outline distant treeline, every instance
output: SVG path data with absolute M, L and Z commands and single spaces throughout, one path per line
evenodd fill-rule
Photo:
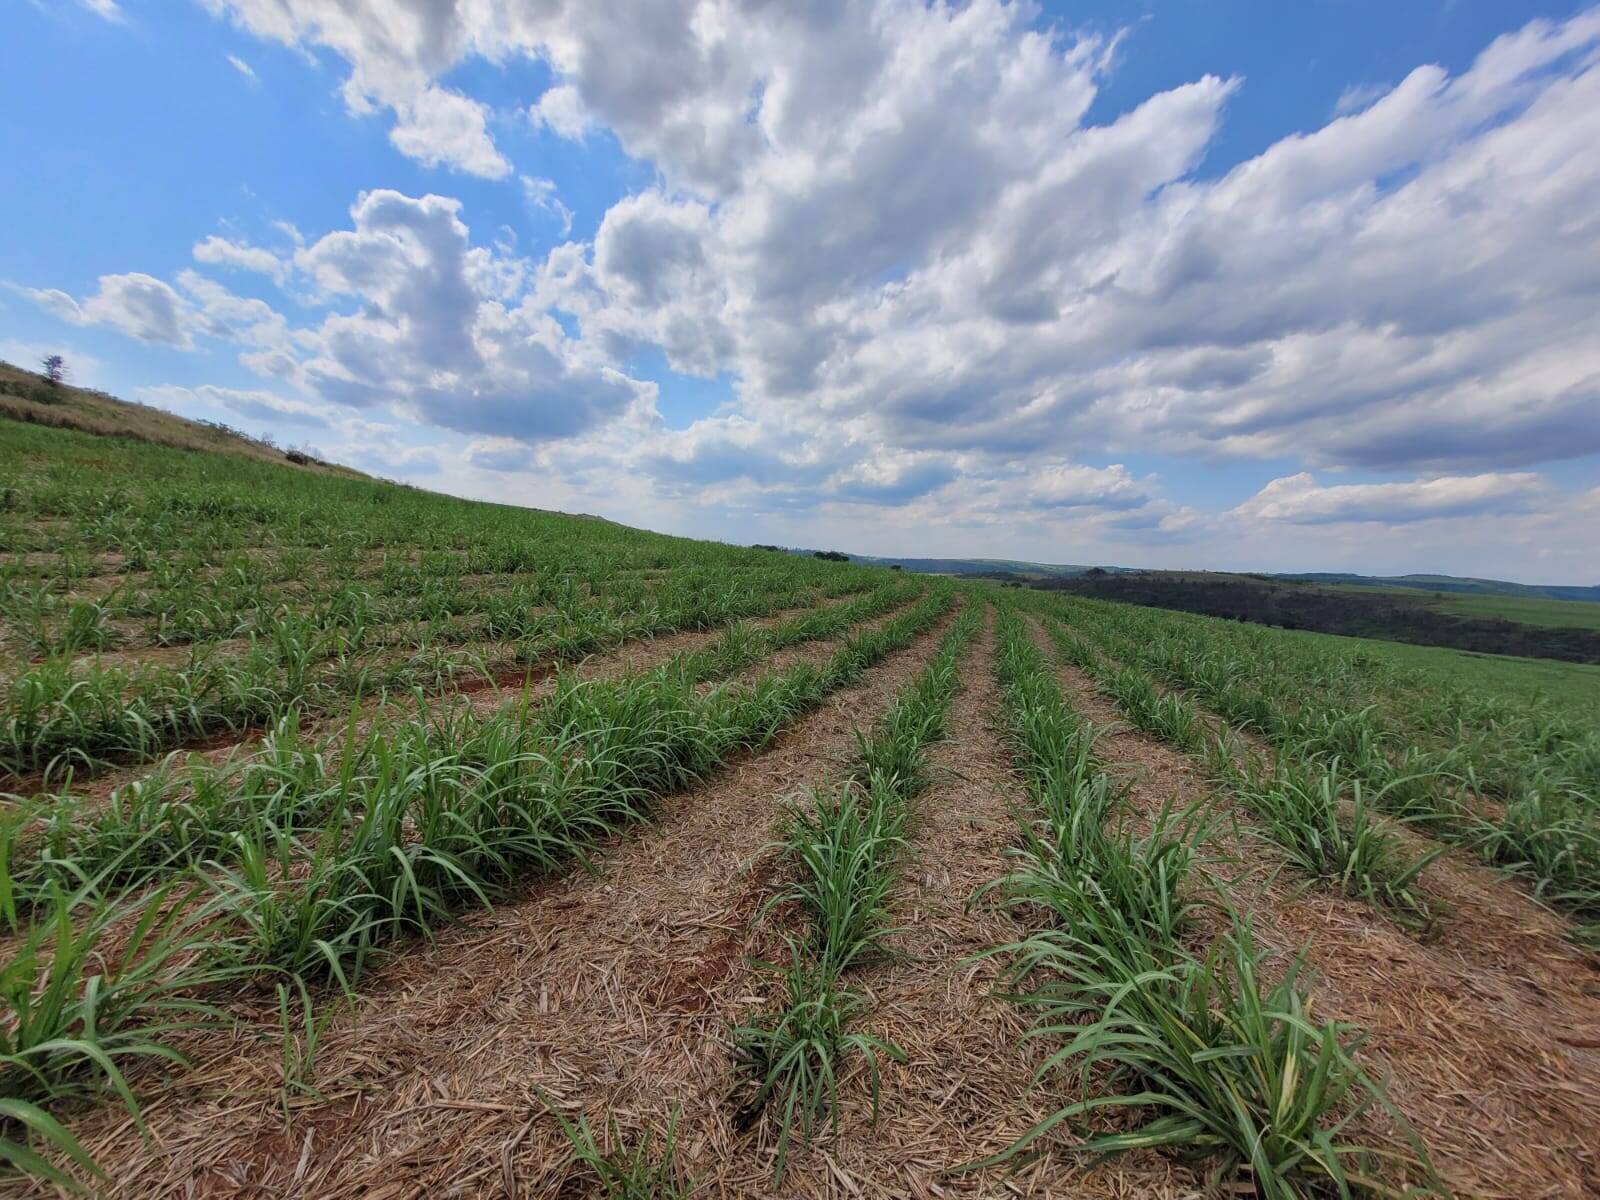
M 1031 582 L 1035 587 L 1292 629 L 1365 637 L 1486 653 L 1555 659 L 1583 663 L 1600 663 L 1600 630 L 1536 626 L 1506 620 L 1465 617 L 1432 609 L 1420 598 L 1322 587 L 1308 584 L 1249 575 L 1202 577 L 1157 572 L 1133 572 Z
M 851 562 L 851 556 L 843 552 L 818 550 L 811 552 L 811 556 L 817 559 L 839 562 Z M 786 553 L 804 553 L 800 551 L 791 551 L 784 547 L 770 544 L 754 543 L 752 549 Z

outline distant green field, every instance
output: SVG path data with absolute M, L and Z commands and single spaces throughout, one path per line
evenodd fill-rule
M 1523 597 L 1461 594 L 1446 594 L 1440 598 L 1429 600 L 1434 608 L 1467 617 L 1486 618 L 1498 617 L 1526 624 L 1556 627 L 1574 627 L 1600 630 L 1600 603 Z
M 1380 592 L 1418 601 L 1437 611 L 1475 619 L 1503 619 L 1529 625 L 1566 628 L 1600 629 L 1600 603 L 1503 595 L 1463 593 L 1433 593 L 1411 588 L 1378 588 L 1362 585 L 1334 584 L 1328 585 L 1339 591 L 1366 593 Z
M 1600 666 L 1571 663 L 1555 660 L 1484 654 L 1371 639 L 1339 639 L 1356 642 L 1405 666 L 1429 671 L 1471 688 L 1504 693 L 1513 692 L 1543 698 L 1566 709 L 1573 718 L 1593 723 L 1600 708 Z M 1333 635 L 1298 632 L 1297 637 L 1325 639 Z M 1553 601 L 1549 604 L 1570 604 L 1574 602 Z

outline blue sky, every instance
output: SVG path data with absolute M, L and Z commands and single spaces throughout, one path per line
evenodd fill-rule
M 1600 229 L 1590 211 L 1600 188 L 1600 13 L 1581 4 L 1111 1 L 1031 7 L 848 3 L 784 26 L 707 0 L 629 6 L 301 0 L 40 0 L 3 9 L 0 150 L 17 167 L 0 244 L 0 358 L 65 352 L 79 382 L 298 443 L 424 487 L 587 512 L 679 533 L 859 550 L 1235 568 L 1436 571 L 1590 583 L 1600 481 Z

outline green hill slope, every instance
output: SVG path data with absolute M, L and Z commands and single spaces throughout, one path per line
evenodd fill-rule
M 0 360 L 0 416 L 31 424 L 184 449 L 203 451 L 266 463 L 293 465 L 308 473 L 329 473 L 355 478 L 368 478 L 365 474 L 348 467 L 299 456 L 291 460 L 291 453 L 227 426 L 188 419 L 154 407 L 123 400 L 104 393 L 67 384 L 51 385 L 40 375 Z

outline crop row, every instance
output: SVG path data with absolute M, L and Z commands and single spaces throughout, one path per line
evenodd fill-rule
M 1412 853 L 1373 811 L 1385 797 L 1366 793 L 1359 778 L 1348 778 L 1340 761 L 1296 754 L 1291 748 L 1275 756 L 1271 764 L 1241 745 L 1224 724 L 1215 734 L 1204 715 L 1188 696 L 1159 688 L 1141 668 L 1111 663 L 1061 625 L 1050 625 L 1061 658 L 1088 673 L 1135 726 L 1202 760 L 1214 786 L 1233 796 L 1260 821 L 1262 831 L 1281 846 L 1300 870 L 1389 912 L 1408 929 L 1425 930 L 1437 914 L 1415 887 L 1418 876 L 1443 850 Z
M 1373 649 L 1339 639 L 1315 637 L 1202 617 L 1073 599 L 1065 603 L 1070 614 L 1091 624 L 1111 618 L 1126 635 L 1176 638 L 1188 646 L 1203 644 L 1238 664 L 1248 664 L 1247 677 L 1272 687 L 1280 707 L 1298 707 L 1309 696 L 1321 707 L 1350 712 L 1372 710 L 1371 723 L 1401 741 L 1435 752 L 1450 751 L 1456 772 L 1470 773 L 1471 787 L 1484 794 L 1510 800 L 1531 790 L 1571 792 L 1593 799 L 1600 793 L 1600 734 L 1592 722 L 1527 696 L 1468 690 L 1441 674 L 1402 667 Z
M 855 1028 L 869 1003 L 847 986 L 846 972 L 877 955 L 889 933 L 888 904 L 905 844 L 911 805 L 926 783 L 926 750 L 940 736 L 956 687 L 956 664 L 982 618 L 982 606 L 969 605 L 946 636 L 935 658 L 869 733 L 858 733 L 858 753 L 844 780 L 789 807 L 781 843 L 796 880 L 775 895 L 767 906 L 794 905 L 807 926 L 801 935 L 788 937 L 788 963 L 772 966 L 781 979 L 778 1005 L 731 1032 L 738 1069 L 750 1088 L 735 1125 L 746 1128 L 771 1104 L 779 1110 L 774 1185 L 781 1184 L 793 1135 L 808 1143 L 816 1127 L 830 1119 L 837 1125 L 837 1090 L 847 1063 L 859 1056 L 867 1066 L 875 1118 L 879 1099 L 879 1055 L 905 1060 L 900 1049 Z
M 738 579 L 756 590 L 785 575 L 811 579 L 825 590 L 864 586 L 864 572 L 856 568 L 822 576 L 804 560 L 788 556 L 713 568 L 688 563 L 668 574 L 622 569 L 607 572 L 590 563 L 582 573 L 553 566 L 507 573 L 435 575 L 403 564 L 370 577 L 323 564 L 318 573 L 299 563 L 262 562 L 240 552 L 215 571 L 154 571 L 138 584 L 128 580 L 86 593 L 62 589 L 47 581 L 0 577 L 0 632 L 13 652 L 36 657 L 73 655 L 119 648 L 188 645 L 264 634 L 288 617 L 310 629 L 330 632 L 349 645 L 405 635 L 405 627 L 426 622 L 432 640 L 461 642 L 480 635 L 505 636 L 504 630 L 522 631 L 543 609 L 572 610 L 601 600 L 619 613 L 652 603 L 662 587 L 689 587 Z
M 0 768 L 19 775 L 48 768 L 93 767 L 111 758 L 144 758 L 187 740 L 277 721 L 289 708 L 322 712 L 386 690 L 441 684 L 462 674 L 491 672 L 482 655 L 462 657 L 427 642 L 407 654 L 366 653 L 338 627 L 323 629 L 311 618 L 285 614 L 238 655 L 195 655 L 188 666 L 75 664 L 57 658 L 24 670 L 10 681 L 0 717 Z M 686 629 L 706 629 L 792 605 L 814 594 L 805 577 L 786 572 L 760 582 L 684 577 L 624 611 L 603 599 L 543 612 L 518 611 L 490 617 L 485 631 L 498 639 L 494 663 L 501 671 L 545 661 L 568 661 L 625 641 Z
M 335 730 L 321 745 L 305 744 L 297 710 L 276 722 L 255 754 L 218 763 L 194 756 L 184 763 L 174 754 L 149 775 L 113 791 L 104 803 L 48 794 L 17 802 L 0 829 L 0 912 L 12 925 L 59 884 L 70 888 L 91 881 L 102 890 L 134 885 L 236 850 L 233 833 L 256 820 L 290 833 L 325 821 L 329 812 L 344 807 L 328 780 L 360 777 L 374 768 L 381 741 L 376 731 L 394 728 L 379 716 L 364 739 L 354 715 L 342 735 Z M 735 624 L 708 647 L 680 652 L 654 672 L 688 685 L 726 677 L 784 647 L 833 636 L 915 597 L 916 587 L 884 587 L 834 607 L 809 611 L 764 631 Z
M 1015 867 L 991 892 L 1039 925 L 1022 940 L 992 951 L 1005 960 L 1010 999 L 1033 1015 L 1029 1037 L 1047 1048 L 1038 1077 L 1071 1080 L 1079 1094 L 986 1164 L 1014 1159 L 1061 1125 L 1084 1124 L 1097 1112 L 1124 1111 L 1138 1123 L 1112 1132 L 1086 1132 L 1071 1149 L 1096 1157 L 1149 1147 L 1212 1161 L 1214 1183 L 1278 1200 L 1381 1188 L 1376 1152 L 1350 1141 L 1359 1116 L 1376 1104 L 1398 1118 L 1378 1087 L 1351 1058 L 1358 1035 L 1339 1022 L 1314 1023 L 1298 960 L 1273 983 L 1265 979 L 1247 920 L 1230 912 L 1229 930 L 1199 951 L 1194 895 L 1202 888 L 1193 871 L 1208 829 L 1197 815 L 1162 811 L 1145 834 L 1133 831 L 1121 795 L 1096 758 L 1093 731 L 1068 705 L 1046 660 L 1015 612 L 1001 620 L 997 666 L 1008 733 L 1032 801 Z M 1434 1179 L 1419 1145 L 1413 1162 L 1390 1159 L 1385 1174 L 1407 1173 L 1426 1190 Z

